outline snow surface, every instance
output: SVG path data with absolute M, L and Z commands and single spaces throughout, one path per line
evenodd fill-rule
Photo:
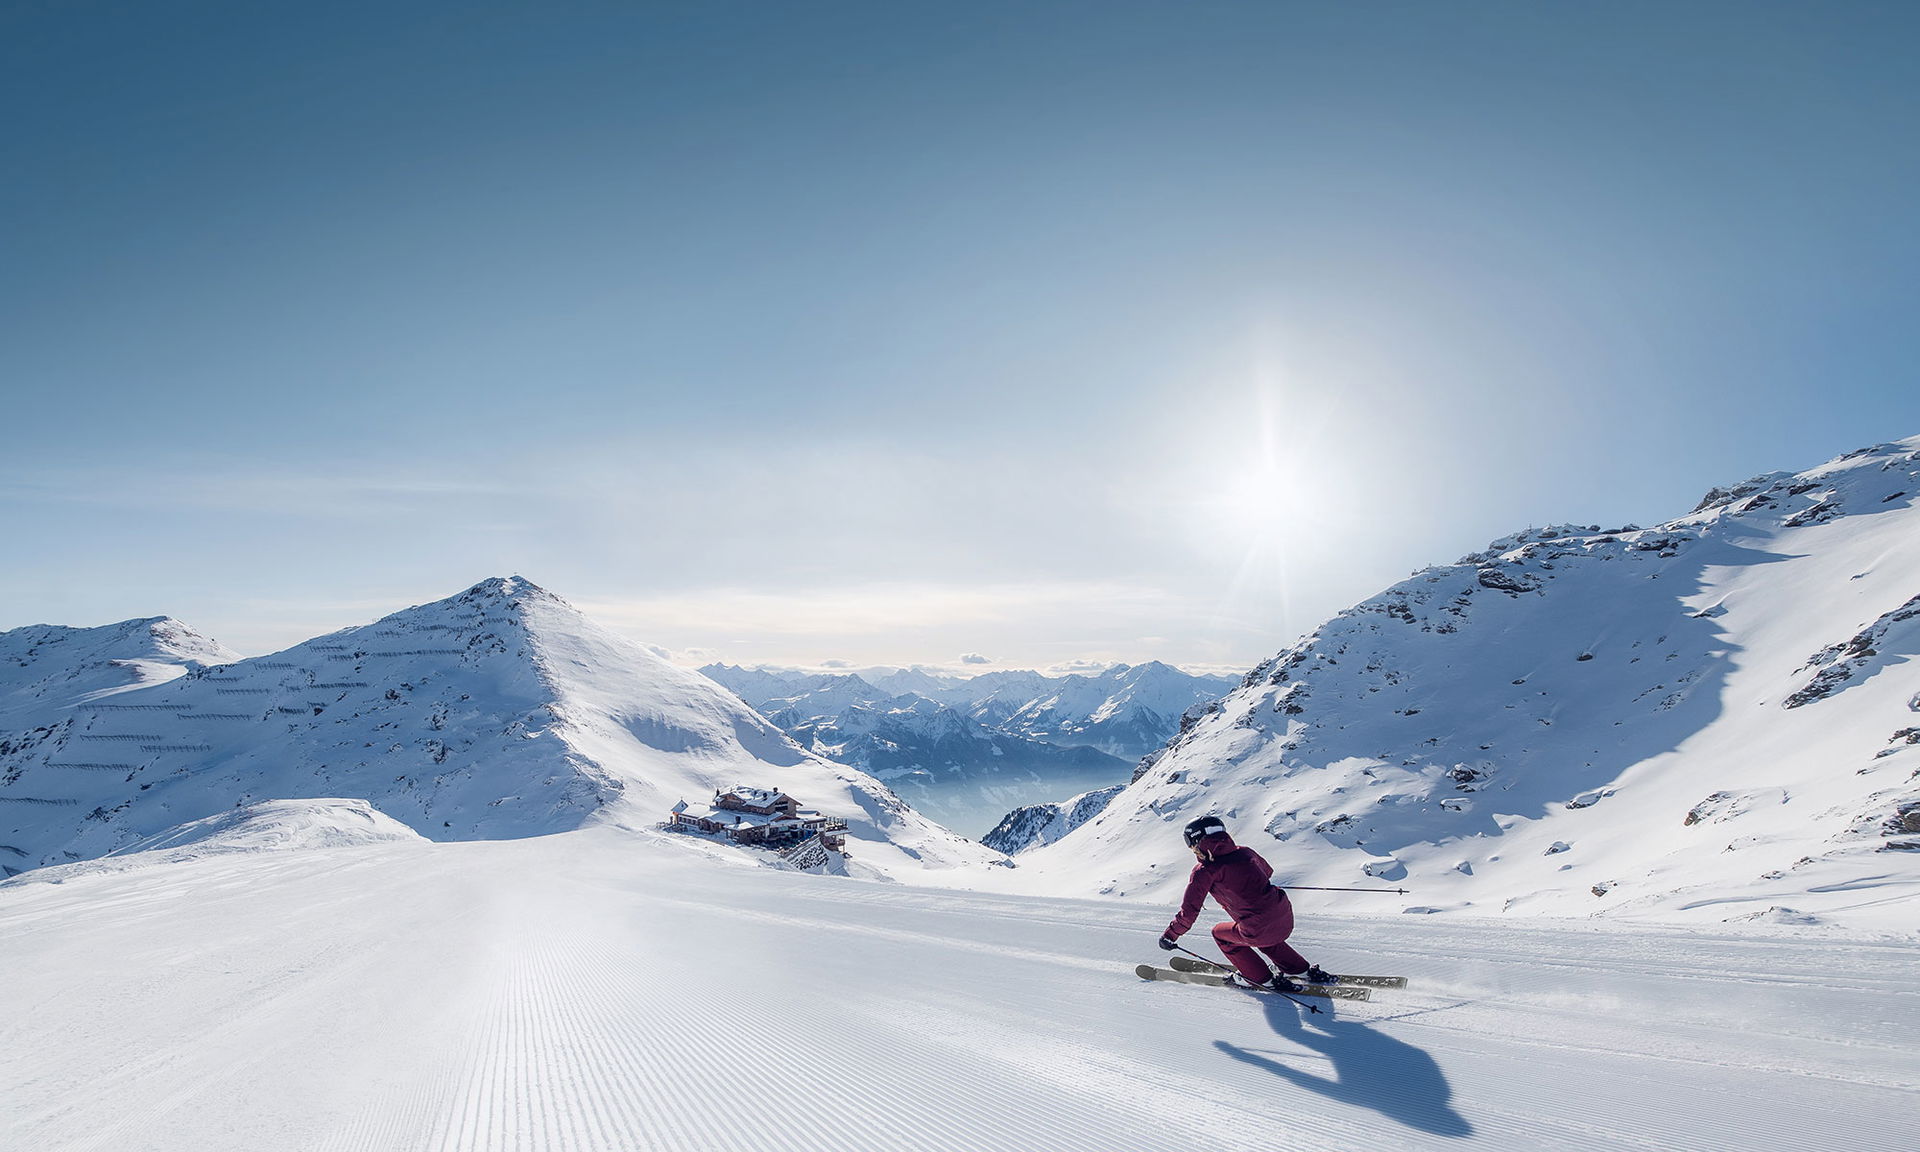
M 1642 1149 L 1890 1152 L 1911 1147 L 1920 1101 L 1920 971 L 1911 945 L 1620 924 L 1334 917 L 1335 902 L 1301 894 L 1298 945 L 1322 965 L 1409 975 L 1411 988 L 1309 1018 L 1288 1002 L 1251 993 L 1139 982 L 1131 973 L 1170 913 L 1166 905 L 993 896 L 772 871 L 651 834 L 606 828 L 512 841 L 437 843 L 409 841 L 160 859 L 144 869 L 0 883 L 0 1145 L 21 1152 L 580 1150 L 1161 1150 Z

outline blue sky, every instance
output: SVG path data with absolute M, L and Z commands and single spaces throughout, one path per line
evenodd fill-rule
M 1705 488 L 1920 431 L 1913 304 L 1920 296 L 1920 87 L 1905 56 L 1920 18 L 1909 4 L 563 4 L 77 3 L 0 5 L 0 540 L 0 628 L 174 614 L 250 653 L 451 593 L 488 575 L 524 573 L 619 629 L 693 659 L 945 663 L 971 651 L 1010 666 L 1115 659 L 1246 667 L 1385 584 L 1532 523 L 1655 521 L 1687 512 Z

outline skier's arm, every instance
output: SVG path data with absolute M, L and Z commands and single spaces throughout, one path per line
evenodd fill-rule
M 1192 873 L 1180 909 L 1163 935 L 1165 939 L 1176 940 L 1190 929 L 1197 918 L 1209 891 L 1207 876 L 1202 868 L 1196 867 Z

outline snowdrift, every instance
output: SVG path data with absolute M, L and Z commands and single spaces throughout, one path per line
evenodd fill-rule
M 261 802 L 190 822 L 139 841 L 105 858 L 34 870 L 8 880 L 6 884 L 64 883 L 78 878 L 108 875 L 216 856 L 362 847 L 379 844 L 428 842 L 424 838 L 361 800 L 333 798 Z
M 115 856 L 123 859 L 129 854 L 168 851 L 198 855 L 317 848 L 351 847 L 396 841 L 423 842 L 423 837 L 359 799 L 310 799 L 267 801 L 188 823 L 136 843 Z

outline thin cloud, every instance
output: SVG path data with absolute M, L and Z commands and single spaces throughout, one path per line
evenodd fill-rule
M 394 515 L 396 505 L 468 501 L 516 494 L 519 490 L 500 483 L 404 473 L 371 475 L 363 471 L 300 471 L 259 465 L 224 468 L 217 466 L 159 466 L 147 468 L 52 470 L 0 481 L 0 499 L 111 507 L 385 518 Z
M 1154 587 L 1116 582 L 1062 581 L 1012 583 L 868 583 L 788 590 L 713 588 L 574 600 L 583 613 L 632 639 L 678 649 L 697 646 L 718 652 L 725 663 L 766 663 L 827 669 L 919 665 L 969 676 L 993 667 L 1042 668 L 1065 661 L 1088 661 L 1088 667 L 1165 657 L 1165 645 L 1139 645 L 1135 636 L 1190 630 L 1210 619 L 1210 607 Z M 943 667 L 913 657 L 940 649 L 965 653 Z M 822 660 L 822 649 L 835 652 L 834 661 Z M 1181 657 L 1214 655 L 1205 649 Z
M 1077 659 L 1055 663 L 1043 670 L 1052 675 L 1084 674 L 1103 671 L 1115 662 L 1093 659 Z
M 897 630 L 984 623 L 1001 624 L 1076 610 L 1129 618 L 1145 615 L 1188 616 L 1192 611 L 1177 598 L 1159 589 L 1113 583 L 1060 582 L 1056 583 L 978 585 L 878 584 L 776 592 L 744 589 L 708 589 L 608 599 L 576 600 L 582 610 L 611 626 L 642 631 L 691 623 L 718 635 L 806 637 L 811 636 L 874 636 Z

